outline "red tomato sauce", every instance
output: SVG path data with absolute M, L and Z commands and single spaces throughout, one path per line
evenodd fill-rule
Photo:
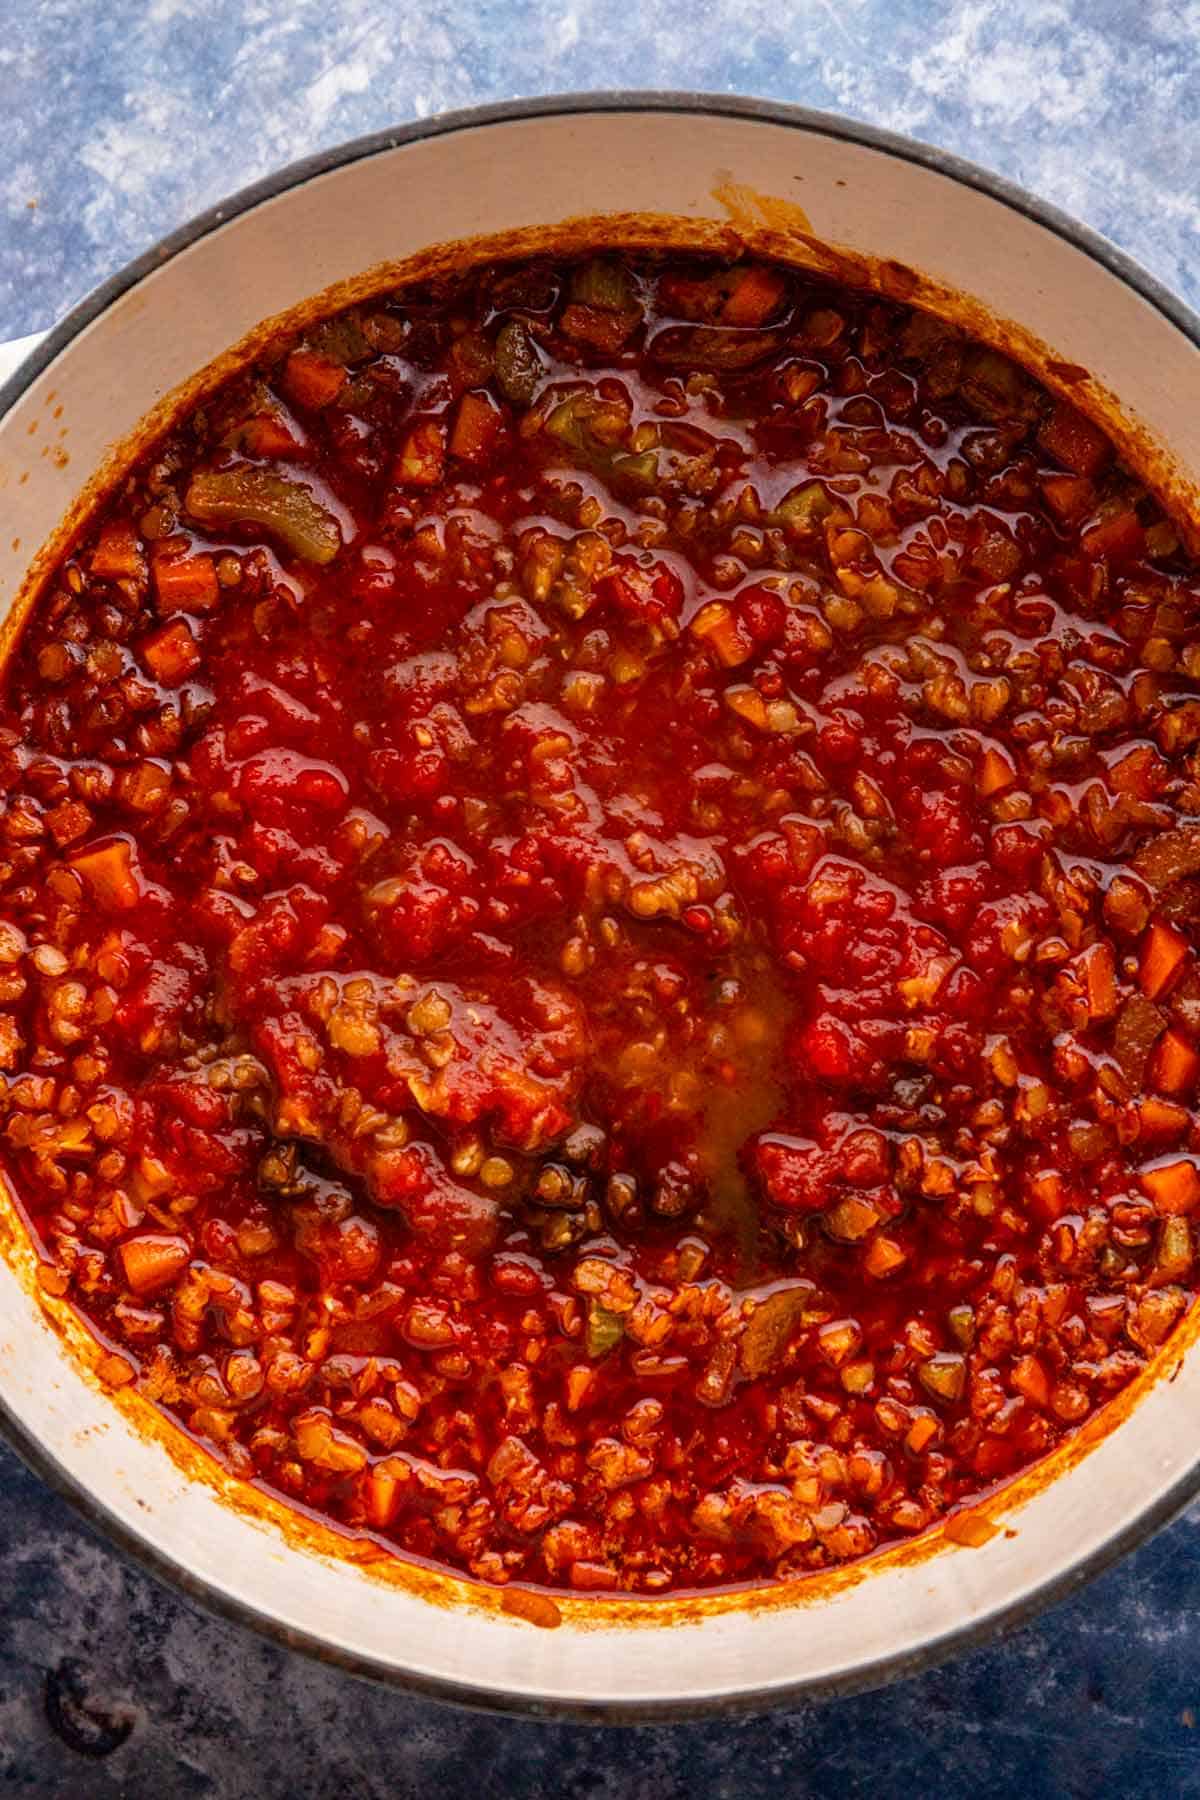
M 1169 521 L 1094 425 L 999 355 L 928 316 L 766 266 L 610 257 L 494 269 L 343 312 L 278 348 L 187 418 L 93 520 L 47 585 L 7 670 L 0 727 L 0 1148 L 43 1255 L 42 1276 L 104 1339 L 109 1378 L 133 1382 L 235 1472 L 382 1544 L 485 1579 L 648 1594 L 804 1574 L 913 1535 L 1048 1453 L 1149 1362 L 1193 1300 L 1200 1141 L 1200 712 L 1197 579 Z

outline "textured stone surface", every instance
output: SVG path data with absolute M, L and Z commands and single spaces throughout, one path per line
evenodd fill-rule
M 495 0 L 221 0 L 43 0 L 35 7 L 18 3 L 9 13 L 28 15 L 0 44 L 0 113 L 6 124 L 0 184 L 0 337 L 46 326 L 82 293 L 188 216 L 292 158 L 354 135 L 449 108 L 517 95 L 610 87 L 676 87 L 758 94 L 841 111 L 927 139 L 992 166 L 1105 230 L 1187 298 L 1200 299 L 1200 191 L 1196 178 L 1196 98 L 1200 80 L 1200 4 L 1193 0 L 862 0 L 706 0 L 700 31 L 678 0 L 534 0 L 507 5 Z
M 1013 1795 L 1025 1800 L 1091 1800 L 1101 1792 L 1126 1800 L 1184 1800 L 1200 1794 L 1198 1627 L 1200 1516 L 1186 1518 L 1086 1590 L 1004 1642 L 882 1692 L 751 1720 L 627 1729 L 524 1722 L 468 1713 L 385 1690 L 288 1654 L 242 1629 L 205 1617 L 118 1559 L 7 1454 L 0 1451 L 0 1565 L 6 1573 L 6 1602 L 0 1618 L 0 1783 L 7 1794 L 103 1800 L 208 1796 L 228 1800 L 574 1800 L 836 1800 Z M 47 1695 L 76 1743 L 125 1738 L 103 1758 L 86 1757 L 51 1726 Z M 80 1719 L 70 1700 L 81 1692 L 93 1717 Z
M 199 208 L 305 151 L 439 109 L 520 94 L 625 85 L 751 92 L 842 111 L 934 141 L 997 168 L 1104 230 L 1194 304 L 1200 303 L 1200 186 L 1196 178 L 1200 8 L 1195 0 L 833 0 L 710 0 L 702 15 L 663 0 L 536 0 L 520 7 L 482 0 L 172 0 L 43 0 L 5 13 L 0 79 L 6 150 L 0 175 L 0 338 L 46 326 L 88 288 Z M 872 1795 L 1200 1796 L 1200 1513 L 1186 1518 L 1074 1598 L 1006 1641 L 885 1692 L 753 1721 L 627 1730 L 523 1724 L 414 1701 L 306 1662 L 196 1611 L 115 1556 L 0 1449 L 0 1781 L 10 1793 L 112 1800 L 119 1796 L 304 1797 L 653 1800 Z

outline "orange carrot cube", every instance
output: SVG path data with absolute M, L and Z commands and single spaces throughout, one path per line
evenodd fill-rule
M 154 559 L 153 572 L 158 604 L 161 611 L 189 610 L 204 611 L 216 605 L 220 591 L 213 557 L 208 552 L 178 556 L 159 556 Z
M 1046 1370 L 1038 1358 L 1033 1355 L 1024 1355 L 1014 1363 L 1011 1376 L 1012 1386 L 1034 1405 L 1042 1409 L 1048 1407 L 1050 1396 L 1050 1383 Z
M 1112 456 L 1111 446 L 1104 433 L 1073 405 L 1061 399 L 1056 402 L 1050 416 L 1038 431 L 1038 443 L 1075 474 L 1086 477 L 1094 475 Z
M 1065 525 L 1078 525 L 1091 510 L 1095 502 L 1095 490 L 1090 481 L 1080 476 L 1056 474 L 1042 477 L 1039 484 L 1045 501 L 1052 511 Z
M 1127 510 L 1100 520 L 1083 532 L 1079 542 L 1084 554 L 1093 559 L 1117 562 L 1137 559 L 1145 555 L 1145 536 L 1143 528 L 1135 512 Z
M 283 378 L 283 386 L 288 398 L 300 405 L 317 410 L 330 404 L 336 399 L 346 380 L 346 370 L 324 355 L 310 350 L 299 349 L 292 352 L 286 360 Z
M 1004 791 L 1015 784 L 1017 776 L 1007 757 L 996 749 L 988 748 L 981 761 L 977 783 L 979 794 L 985 798 Z
M 755 264 L 746 268 L 722 307 L 720 316 L 723 323 L 738 326 L 755 326 L 761 324 L 778 308 L 784 294 L 784 279 L 779 272 L 764 265 Z
M 1106 942 L 1098 942 L 1087 948 L 1077 960 L 1082 975 L 1090 1019 L 1094 1021 L 1106 1019 L 1112 1016 L 1117 1006 L 1117 994 L 1115 976 L 1115 961 L 1112 946 Z
M 1038 1213 L 1049 1222 L 1056 1220 L 1067 1208 L 1068 1201 L 1062 1177 L 1053 1171 L 1042 1171 L 1033 1177 L 1029 1185 L 1030 1197 Z
M 939 1429 L 937 1420 L 928 1414 L 921 1413 L 914 1419 L 906 1435 L 905 1442 L 907 1448 L 914 1454 L 921 1454 L 937 1434 Z
M 907 1259 L 907 1254 L 902 1245 L 887 1236 L 877 1235 L 868 1244 L 864 1257 L 864 1267 L 867 1273 L 877 1279 L 882 1279 L 902 1266 Z
M 134 866 L 132 845 L 123 839 L 114 839 L 70 857 L 70 867 L 82 877 L 94 901 L 103 909 L 109 911 L 127 911 L 137 906 L 141 897 L 141 886 Z
M 1142 1137 L 1176 1138 L 1182 1135 L 1190 1121 L 1190 1115 L 1186 1108 L 1173 1101 L 1163 1099 L 1152 1095 L 1141 1101 L 1138 1112 Z
M 164 1233 L 146 1233 L 134 1237 L 121 1244 L 118 1251 L 127 1283 L 135 1293 L 145 1294 L 163 1287 L 175 1278 L 189 1262 L 191 1253 L 188 1241 L 181 1236 Z
M 463 395 L 460 401 L 449 443 L 449 451 L 453 455 L 469 462 L 482 460 L 493 445 L 501 420 L 497 406 L 487 393 L 471 391 Z
M 393 478 L 403 485 L 434 486 L 442 480 L 444 470 L 445 440 L 441 426 L 432 421 L 421 421 L 409 432 L 393 467 Z
M 1139 967 L 1139 979 L 1144 995 L 1153 1000 L 1162 997 L 1174 983 L 1181 971 L 1190 949 L 1188 941 L 1178 929 L 1163 921 L 1155 919 L 1150 925 L 1142 942 Z
M 90 567 L 92 575 L 105 580 L 129 579 L 141 573 L 143 562 L 141 545 L 133 526 L 128 520 L 117 520 L 106 524 L 99 535 L 91 557 Z
M 1141 1184 L 1159 1212 L 1167 1215 L 1182 1214 L 1190 1211 L 1200 1199 L 1200 1174 L 1191 1158 L 1180 1158 L 1167 1164 L 1150 1165 L 1140 1172 Z
M 165 625 L 143 642 L 141 649 L 143 661 L 157 680 L 167 685 L 173 685 L 184 679 L 200 663 L 200 651 L 185 620 L 177 619 Z
M 369 1469 L 363 1477 L 363 1497 L 368 1523 L 376 1529 L 383 1529 L 393 1523 L 398 1512 L 402 1496 L 413 1478 L 409 1465 L 397 1458 L 386 1458 Z
M 251 455 L 267 459 L 284 459 L 296 456 L 304 450 L 306 444 L 277 413 L 262 412 L 253 415 L 244 422 L 240 429 L 241 442 Z
M 1155 1085 L 1162 1093 L 1181 1094 L 1194 1088 L 1200 1069 L 1200 1054 L 1182 1032 L 1173 1027 L 1164 1033 L 1155 1050 L 1151 1067 L 1151 1075 Z

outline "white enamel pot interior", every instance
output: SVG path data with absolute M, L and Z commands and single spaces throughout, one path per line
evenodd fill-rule
M 6 520 L 0 550 L 0 621 L 13 606 L 33 552 L 47 540 L 112 446 L 166 395 L 263 322 L 347 277 L 440 243 L 593 215 L 650 213 L 726 223 L 731 186 L 800 204 L 818 237 L 863 254 L 892 259 L 978 301 L 997 319 L 1019 322 L 1066 364 L 1079 365 L 1115 394 L 1145 438 L 1171 452 L 1182 483 L 1200 474 L 1198 323 L 1108 245 L 981 173 L 901 140 L 786 108 L 686 97 L 604 96 L 464 114 L 372 140 L 298 167 L 205 217 L 87 301 L 24 364 L 0 395 L 0 483 Z M 11 1441 L 127 1550 L 209 1603 L 355 1669 L 480 1704 L 599 1717 L 649 1717 L 774 1702 L 803 1691 L 846 1691 L 916 1667 L 1062 1593 L 1173 1513 L 1197 1487 L 1200 1349 L 1183 1348 L 1176 1378 L 1149 1382 L 1126 1420 L 1049 1483 L 1030 1482 L 1006 1499 L 1003 1530 L 978 1549 L 947 1544 L 928 1556 L 883 1558 L 862 1578 L 805 1589 L 763 1607 L 728 1598 L 697 1607 L 567 1604 L 558 1629 L 541 1629 L 454 1585 L 385 1580 L 237 1505 L 103 1392 L 35 1300 L 19 1242 L 10 1231 L 0 1270 L 0 1405 Z

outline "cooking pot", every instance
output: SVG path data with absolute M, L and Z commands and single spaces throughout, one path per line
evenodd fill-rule
M 478 109 L 382 134 L 302 162 L 206 213 L 101 287 L 38 345 L 0 392 L 0 479 L 6 519 L 0 550 L 0 633 L 15 631 L 41 562 L 60 550 L 68 521 L 119 475 L 147 431 L 251 354 L 264 321 L 302 317 L 310 295 L 334 306 L 417 273 L 565 241 L 686 242 L 736 249 L 740 242 L 933 306 L 1023 357 L 1047 383 L 1093 409 L 1184 516 L 1200 469 L 1200 321 L 1109 244 L 1029 196 L 966 164 L 900 138 L 815 113 L 721 97 L 605 95 Z M 767 1590 L 651 1600 L 508 1596 L 340 1537 L 237 1482 L 129 1389 L 106 1388 L 97 1346 L 64 1306 L 38 1290 L 35 1258 L 9 1192 L 0 1192 L 0 1414 L 19 1452 L 128 1553 L 210 1605 L 347 1667 L 432 1693 L 513 1710 L 631 1719 L 764 1705 L 803 1693 L 853 1690 L 914 1669 L 1022 1617 L 1082 1581 L 1167 1519 L 1200 1488 L 1200 1355 L 1189 1319 L 1150 1371 L 1068 1446 L 956 1526 L 837 1573 Z

